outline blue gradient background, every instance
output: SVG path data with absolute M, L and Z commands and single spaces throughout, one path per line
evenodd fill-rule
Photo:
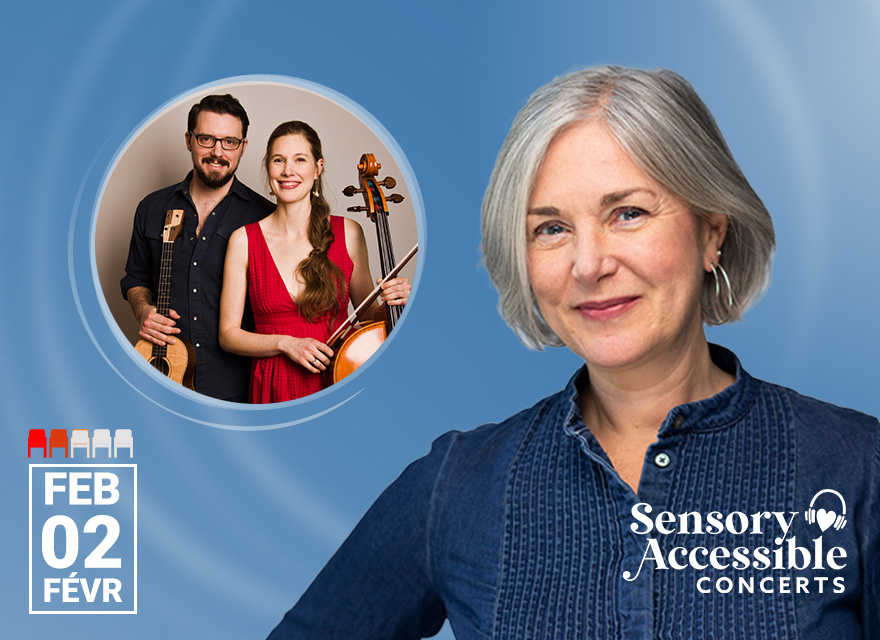
M 880 414 L 875 361 L 878 351 L 877 180 L 880 2 L 853 1 L 844 9 L 803 2 L 714 1 L 590 3 L 437 3 L 416 7 L 399 1 L 377 5 L 216 1 L 205 6 L 151 2 L 37 4 L 7 9 L 0 30 L 4 90 L 0 108 L 4 147 L 0 160 L 5 228 L 2 237 L 2 447 L 0 473 L 4 488 L 0 540 L 0 632 L 4 638 L 261 638 L 277 623 L 381 490 L 440 433 L 501 419 L 560 387 L 579 363 L 562 349 L 539 354 L 525 351 L 496 315 L 496 296 L 478 262 L 480 200 L 498 150 L 514 115 L 534 89 L 563 72 L 598 63 L 673 68 L 690 80 L 713 111 L 738 161 L 775 218 L 779 243 L 772 288 L 742 324 L 711 331 L 711 338 L 735 350 L 751 373 L 841 405 Z M 421 276 L 405 322 L 380 360 L 338 392 L 259 415 L 181 400 L 174 413 L 143 397 L 125 380 L 145 378 L 110 336 L 91 283 L 88 227 L 104 171 L 130 132 L 157 107 L 194 86 L 248 73 L 295 76 L 330 87 L 362 106 L 390 132 L 406 155 L 421 187 L 426 217 Z M 28 616 L 27 611 L 27 428 L 133 428 L 138 469 L 139 576 L 137 616 Z M 240 431 L 208 427 L 203 422 L 256 426 L 268 420 L 301 423 L 276 430 Z

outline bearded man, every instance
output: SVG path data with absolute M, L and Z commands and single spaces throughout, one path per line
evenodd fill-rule
M 189 338 L 196 352 L 195 390 L 215 398 L 236 402 L 247 402 L 250 359 L 222 351 L 218 342 L 219 308 L 225 255 L 229 236 L 238 227 L 261 219 L 274 209 L 274 205 L 239 181 L 234 175 L 247 146 L 248 116 L 239 101 L 229 94 L 206 96 L 190 109 L 185 140 L 194 168 L 181 183 L 153 192 L 141 201 L 136 211 L 125 275 L 121 282 L 122 291 L 140 325 L 139 336 L 158 345 L 174 343 L 178 334 Z M 184 211 L 183 226 L 173 247 L 169 317 L 158 314 L 155 303 L 158 290 L 164 225 L 167 210 L 180 209 Z M 243 329 L 253 322 L 248 308 L 244 314 Z

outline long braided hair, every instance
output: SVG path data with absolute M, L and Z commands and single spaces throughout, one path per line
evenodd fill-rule
M 335 320 L 341 299 L 347 298 L 348 293 L 342 269 L 328 258 L 327 252 L 334 239 L 334 235 L 330 221 L 330 206 L 324 196 L 323 179 L 319 174 L 310 197 L 311 209 L 307 229 L 307 237 L 313 248 L 308 256 L 297 266 L 296 271 L 305 284 L 304 292 L 297 298 L 296 303 L 301 315 L 311 322 L 330 311 L 334 311 L 331 323 Z M 270 153 L 274 143 L 278 138 L 289 135 L 302 135 L 308 143 L 315 161 L 323 159 L 322 145 L 319 136 L 311 126 L 301 121 L 288 121 L 276 127 L 269 138 L 263 164 L 268 174 Z

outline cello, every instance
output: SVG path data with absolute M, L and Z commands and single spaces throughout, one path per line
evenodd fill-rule
M 381 182 L 377 178 L 381 165 L 372 153 L 362 155 L 357 168 L 360 187 L 348 186 L 343 191 L 344 196 L 351 197 L 361 192 L 366 204 L 347 208 L 348 212 L 366 212 L 370 220 L 376 224 L 381 270 L 383 281 L 394 276 L 403 264 L 396 266 L 388 223 L 388 202 L 399 203 L 405 199 L 399 194 L 384 195 L 382 187 L 393 189 L 396 185 L 395 179 L 387 175 Z M 351 326 L 349 330 L 337 331 L 327 344 L 335 351 L 332 362 L 326 373 L 328 383 L 334 384 L 352 373 L 372 356 L 379 348 L 400 318 L 402 307 L 398 305 L 385 305 L 386 319 L 372 322 L 358 327 Z M 361 308 L 369 306 L 369 299 L 353 315 L 358 314 Z M 415 254 L 415 249 L 407 255 L 407 260 Z

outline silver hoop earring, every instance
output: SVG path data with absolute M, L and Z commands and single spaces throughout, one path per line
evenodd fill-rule
M 718 273 L 720 271 L 722 277 L 727 291 L 727 310 L 728 314 L 732 313 L 734 304 L 733 300 L 731 283 L 727 273 L 723 266 L 720 264 L 720 260 L 714 260 L 710 263 L 715 285 L 715 294 L 720 303 L 724 302 L 722 298 L 720 281 Z M 720 259 L 721 254 L 720 249 L 717 254 Z

